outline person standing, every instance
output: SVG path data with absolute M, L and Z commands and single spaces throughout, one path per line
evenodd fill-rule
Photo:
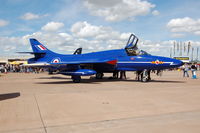
M 113 77 L 114 79 L 118 79 L 119 77 L 119 71 L 115 70 L 113 73 Z
M 183 67 L 183 77 L 187 76 L 188 77 L 189 77 L 188 70 L 189 72 L 189 68 L 188 64 L 184 64 Z
M 196 76 L 196 72 L 197 68 L 195 64 L 194 63 L 191 65 L 192 77 L 194 79 L 198 78 Z
M 120 71 L 120 79 L 126 79 L 126 71 Z

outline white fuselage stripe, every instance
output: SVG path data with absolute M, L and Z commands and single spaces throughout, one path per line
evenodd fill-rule
M 31 64 L 24 64 L 24 66 L 49 66 L 51 64 L 47 63 L 31 63 L 33 64 L 29 63 Z
M 127 61 L 127 62 L 118 62 L 118 64 L 122 64 L 122 63 L 131 63 L 131 64 L 134 64 L 134 63 L 150 63 L 150 64 L 153 64 L 152 62 L 130 62 L 130 61 Z M 171 64 L 172 66 L 173 62 L 163 62 L 163 64 Z M 154 63 L 154 64 L 156 64 Z

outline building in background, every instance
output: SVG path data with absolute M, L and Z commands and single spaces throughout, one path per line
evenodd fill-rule
M 180 60 L 185 63 L 189 63 L 190 62 L 190 58 L 188 56 L 182 57 L 184 56 L 179 57 L 181 56 L 177 57 L 172 57 L 175 59 Z
M 174 43 L 173 47 L 170 48 L 170 57 L 173 58 L 183 61 L 184 63 L 199 62 L 200 62 L 199 53 L 199 47 L 196 47 L 192 46 L 191 42 L 180 42 L 174 41 Z

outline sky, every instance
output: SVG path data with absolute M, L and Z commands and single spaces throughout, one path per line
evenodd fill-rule
M 174 42 L 181 43 L 187 45 L 189 41 L 194 49 L 194 57 L 197 57 L 196 49 L 200 46 L 200 13 L 199 15 L 200 0 L 109 0 L 105 1 L 101 0 L 55 0 L 51 1 L 47 0 L 1 0 L 0 9 L 0 57 L 5 56 L 18 56 L 16 52 L 27 51 L 31 51 L 29 40 L 29 38 L 35 38 L 53 51 L 65 54 L 71 54 L 76 48 L 83 47 L 83 53 L 114 49 L 124 48 L 131 33 L 135 34 L 139 39 L 138 47 L 154 55 L 169 56 L 170 54 L 170 49 L 173 49 Z M 180 54 L 176 51 L 176 55 Z

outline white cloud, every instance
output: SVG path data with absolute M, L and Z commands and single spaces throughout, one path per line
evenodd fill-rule
M 70 41 L 73 40 L 73 37 L 67 33 L 59 33 L 58 35 L 64 38 L 65 38 L 66 41 Z
M 177 38 L 181 38 L 185 36 L 185 34 L 179 33 L 174 33 L 173 32 L 172 37 Z
M 99 26 L 93 25 L 85 21 L 83 22 L 78 22 L 72 25 L 71 30 L 72 34 L 73 32 L 74 37 L 85 38 L 93 38 L 97 40 L 102 40 L 106 41 L 104 40 L 114 39 L 123 40 L 127 39 L 130 35 L 132 33 L 121 33 L 112 29 L 111 27 Z
M 40 29 L 43 29 L 41 30 L 48 31 L 56 31 L 63 27 L 65 25 L 63 23 L 57 22 L 50 22 L 48 23 Z
M 170 20 L 167 24 L 167 26 L 170 30 L 171 32 L 176 33 L 181 33 L 183 35 L 185 33 L 191 33 L 196 35 L 200 35 L 200 19 L 196 19 L 196 20 L 189 17 L 184 17 L 186 18 L 178 18 Z
M 158 10 L 154 10 L 153 12 L 152 10 L 152 14 L 155 16 L 160 15 L 160 12 Z
M 117 21 L 126 20 L 124 19 L 133 20 L 137 16 L 143 16 L 148 14 L 149 12 L 150 14 L 151 9 L 155 7 L 156 6 L 152 4 L 145 0 L 141 1 L 142 0 L 109 0 L 105 1 L 99 0 L 85 0 L 84 3 L 85 7 L 88 8 L 88 9 L 92 15 L 97 16 L 104 17 L 106 21 L 113 21 L 111 22 Z
M 79 37 L 92 37 L 96 36 L 102 31 L 102 27 L 100 26 L 101 27 L 95 26 L 90 24 L 85 21 L 83 22 L 78 22 L 72 25 L 71 30 L 71 32 L 78 36 Z
M 29 12 L 26 13 L 20 17 L 21 19 L 26 20 L 31 20 L 38 19 L 49 16 L 49 14 L 40 15 Z
M 132 33 L 123 33 L 120 35 L 120 39 L 124 40 L 128 40 L 128 39 Z
M 75 26 L 77 28 L 71 28 L 72 31 L 67 33 L 68 32 L 49 32 L 45 30 L 43 30 L 27 35 L 20 37 L 0 37 L 0 43 L 1 55 L 6 53 L 11 53 L 13 54 L 17 51 L 30 51 L 30 45 L 29 38 L 35 38 L 38 40 L 43 44 L 53 51 L 65 54 L 72 54 L 76 48 L 81 47 L 83 48 L 83 53 L 114 49 L 124 48 L 131 33 L 127 33 L 125 32 L 123 33 L 115 30 L 110 27 L 108 27 L 93 25 L 87 22 L 78 22 L 74 24 L 80 23 L 78 24 L 82 26 Z M 138 47 L 150 53 L 151 54 L 156 55 L 169 56 L 169 51 L 170 49 L 173 45 L 174 40 L 158 42 L 153 41 L 149 40 L 140 40 L 138 43 Z M 88 34 L 87 35 L 83 35 L 78 33 L 83 32 L 82 31 L 82 29 L 87 28 L 84 30 L 88 31 L 92 27 L 95 29 L 99 29 L 92 35 L 89 31 Z M 193 42 L 191 41 L 193 47 L 198 46 L 200 46 L 200 42 Z M 81 36 L 77 36 L 78 34 L 80 35 Z
M 139 49 L 142 49 L 150 53 L 150 54 L 162 56 L 169 56 L 169 51 L 171 46 L 172 48 L 173 44 L 174 41 L 171 40 L 167 41 L 163 41 L 157 42 L 149 40 L 142 40 L 138 42 L 139 45 L 137 45 L 141 48 Z
M 25 14 L 21 16 L 21 19 L 25 20 L 29 20 L 38 19 L 41 17 L 39 15 L 28 12 L 29 13 L 25 13 Z
M 22 41 L 21 37 L 0 37 L 0 49 L 7 53 L 15 51 L 16 53 L 15 49 L 16 51 L 17 46 L 21 45 Z
M 10 46 L 8 45 L 4 47 L 4 51 L 7 52 L 17 49 L 16 48 L 15 46 Z
M 68 33 L 64 32 L 49 32 L 50 29 L 54 31 L 59 29 L 63 25 L 61 24 L 54 24 L 57 22 L 49 22 L 49 23 L 42 27 L 42 30 L 29 35 L 26 35 L 22 37 L 10 38 L 8 37 L 0 38 L 0 40 L 3 40 L 1 47 L 4 47 L 8 45 L 13 44 L 18 49 L 14 50 L 14 49 L 9 52 L 20 51 L 28 51 L 26 50 L 30 48 L 29 42 L 29 38 L 34 38 L 38 39 L 41 43 L 45 44 L 49 49 L 51 49 L 56 52 L 62 52 L 70 54 L 73 53 L 74 50 L 79 47 L 83 47 L 83 52 L 93 52 L 103 50 L 121 48 L 125 47 L 128 36 L 128 34 L 119 32 L 114 30 L 110 27 L 99 26 L 93 25 L 87 22 L 78 22 L 73 25 L 72 24 L 71 32 Z M 127 37 L 125 40 L 126 35 Z
M 3 27 L 9 24 L 9 21 L 4 20 L 0 19 L 0 27 Z

